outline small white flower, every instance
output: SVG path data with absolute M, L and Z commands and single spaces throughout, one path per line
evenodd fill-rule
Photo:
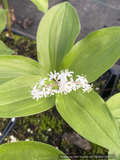
M 72 77 L 72 73 L 75 73 L 72 71 L 69 72 L 68 68 L 67 70 L 66 68 L 65 73 L 62 69 L 61 74 L 59 74 L 57 79 L 61 81 L 62 82 L 63 82 L 67 81 L 67 77 Z
M 64 94 L 70 93 L 72 90 L 72 88 L 69 82 L 61 82 L 59 85 L 59 89 L 58 93 L 61 93 L 62 95 L 62 91 Z
M 46 98 L 49 93 L 48 89 L 47 92 L 44 86 L 40 92 L 41 96 Z
M 29 139 L 25 139 L 25 141 L 31 141 Z
M 51 95 L 55 95 L 53 94 L 58 93 L 58 90 L 56 89 L 52 89 L 51 94 Z
M 73 79 L 74 78 L 70 78 L 70 82 L 69 82 L 72 89 L 75 91 L 77 90 L 79 84 L 76 84 Z
M 54 73 L 50 72 L 51 73 L 47 75 L 49 75 L 49 81 L 52 81 L 50 80 L 55 79 L 56 81 L 56 77 L 60 74 L 58 73 L 54 70 Z
M 37 99 L 37 102 L 39 98 L 43 98 L 42 97 L 40 94 L 39 89 L 32 88 L 34 89 L 31 91 L 32 96 L 33 94 L 33 99 L 37 98 L 35 99 Z
M 39 87 L 37 88 L 41 88 L 41 86 L 45 85 L 45 80 L 46 82 L 47 78 L 42 79 L 40 78 L 38 85 L 39 83 Z
M 81 86 L 83 86 L 88 83 L 87 79 L 83 76 L 81 76 L 77 75 L 78 79 L 77 77 L 76 82 L 80 82 Z
M 92 85 L 86 84 L 82 90 L 83 90 L 83 93 L 87 91 L 88 92 L 92 91 L 91 90 Z

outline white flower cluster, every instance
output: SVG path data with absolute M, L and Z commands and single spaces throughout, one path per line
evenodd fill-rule
M 81 76 L 77 75 L 77 77 L 75 81 L 73 79 L 73 75 L 71 74 L 75 73 L 73 71 L 69 71 L 67 68 L 64 72 L 63 70 L 59 73 L 54 70 L 54 73 L 52 72 L 51 71 L 49 75 L 48 73 L 49 79 L 49 83 L 52 79 L 55 83 L 56 84 L 51 83 L 50 85 L 46 85 L 45 83 L 48 78 L 40 79 L 38 83 L 36 83 L 34 87 L 31 88 L 34 90 L 30 91 L 33 96 L 33 100 L 34 99 L 36 98 L 37 100 L 43 97 L 45 97 L 45 98 L 49 96 L 56 94 L 54 93 L 60 94 L 64 93 L 65 94 L 69 93 L 73 90 L 75 91 L 80 88 L 82 87 L 83 93 L 87 91 L 88 92 L 90 92 L 92 89 L 92 85 L 88 84 L 88 82 L 86 78 L 84 77 L 86 76 Z M 59 88 L 57 89 L 53 89 L 54 86 L 56 86 Z

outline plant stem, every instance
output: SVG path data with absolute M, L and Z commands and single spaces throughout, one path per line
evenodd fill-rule
M 4 6 L 7 11 L 6 12 L 7 23 L 9 36 L 11 36 L 11 28 L 10 17 L 8 4 L 7 0 L 3 0 Z

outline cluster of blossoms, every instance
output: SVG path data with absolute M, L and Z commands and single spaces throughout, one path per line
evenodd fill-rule
M 83 93 L 87 91 L 88 92 L 90 92 L 92 89 L 92 85 L 88 84 L 88 82 L 86 78 L 84 77 L 86 76 L 81 76 L 77 75 L 77 77 L 75 81 L 73 79 L 73 75 L 71 74 L 75 73 L 73 71 L 69 71 L 67 68 L 64 72 L 63 70 L 59 73 L 54 70 L 54 73 L 52 72 L 51 71 L 49 75 L 48 73 L 49 79 L 49 83 L 52 79 L 55 83 L 53 84 L 52 82 L 50 85 L 46 85 L 45 83 L 48 78 L 40 79 L 38 83 L 36 83 L 34 87 L 31 88 L 34 90 L 30 91 L 33 96 L 33 100 L 34 99 L 36 98 L 37 100 L 43 97 L 45 97 L 45 98 L 49 96 L 53 95 L 57 93 L 58 94 L 62 94 L 62 93 L 66 94 L 71 92 L 72 90 L 76 91 L 78 89 L 82 87 Z M 53 89 L 55 85 L 56 87 L 57 85 L 57 89 Z

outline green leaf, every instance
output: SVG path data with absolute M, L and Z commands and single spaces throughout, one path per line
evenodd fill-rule
M 38 9 L 44 13 L 48 10 L 48 0 L 31 0 L 38 8 Z
M 115 119 L 117 123 L 119 130 L 120 132 L 120 118 L 116 118 L 115 116 Z
M 115 118 L 120 118 L 120 93 L 116 94 L 110 98 L 109 99 L 106 103 L 110 110 L 112 114 Z
M 26 76 L 24 77 L 20 77 L 0 85 L 0 117 L 4 117 L 8 118 L 15 117 L 19 117 L 36 114 L 45 111 L 54 106 L 55 102 L 55 96 L 48 97 L 46 98 L 42 98 L 39 100 L 33 99 L 31 94 L 30 91 L 32 91 L 31 85 L 32 86 L 34 86 L 39 80 L 40 76 Z
M 75 92 L 74 91 L 69 94 L 65 95 L 61 95 L 57 96 L 56 103 L 56 105 L 57 109 L 66 122 L 77 132 L 82 136 L 89 140 L 90 141 L 111 150 L 116 152 L 116 153 L 120 152 L 120 137 L 118 129 L 115 121 L 114 118 L 108 108 L 106 104 L 98 94 L 93 91 L 89 93 L 83 93 L 81 89 L 80 89 Z
M 119 46 L 120 38 L 120 27 L 109 27 L 111 28 L 107 28 L 96 31 L 90 34 L 82 40 L 77 43 L 70 51 L 66 56 L 63 61 L 61 67 L 62 69 L 66 69 L 67 67 L 70 71 L 74 71 L 75 75 L 87 75 L 87 78 L 89 82 L 91 82 L 95 80 L 106 71 L 117 61 L 120 56 L 120 44 Z
M 6 24 L 5 17 L 6 10 L 2 9 L 0 9 L 0 34 L 4 29 Z
M 9 160 L 7 159 L 11 160 L 15 159 L 16 160 L 44 160 L 42 159 L 47 160 L 60 160 L 60 156 L 64 156 L 63 160 L 70 160 L 67 156 L 60 151 L 55 148 L 54 147 L 47 144 L 42 143 L 38 142 L 29 142 L 25 141 L 27 142 L 20 141 L 20 142 L 9 143 L 1 145 L 0 146 L 0 159 L 3 160 Z
M 36 75 L 45 76 L 47 75 L 44 70 L 39 63 L 29 58 L 28 58 L 21 56 L 17 56 L 14 55 L 10 56 L 0 56 L 0 84 L 4 83 L 12 79 L 23 76 L 30 75 Z
M 0 55 L 10 55 L 14 53 L 14 51 L 10 49 L 1 41 L 0 42 Z
M 120 93 L 118 93 L 116 94 L 110 98 L 109 99 L 106 103 L 109 108 L 117 123 L 117 124 L 120 131 Z
M 49 72 L 54 70 L 54 68 L 57 72 L 60 66 L 61 62 L 65 56 L 70 50 L 72 47 L 79 32 L 80 28 L 79 20 L 77 14 L 75 10 L 68 2 L 64 2 L 53 7 L 46 13 L 42 19 L 38 28 L 37 35 L 37 51 L 39 63 L 45 68 L 46 72 L 49 73 Z

